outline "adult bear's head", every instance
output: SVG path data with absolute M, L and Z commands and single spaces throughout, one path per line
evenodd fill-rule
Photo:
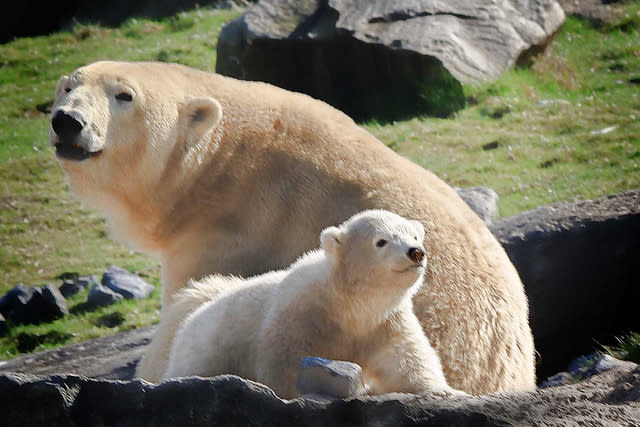
M 193 84 L 203 78 L 193 73 L 207 74 L 175 64 L 111 62 L 101 61 L 79 68 L 67 76 L 62 76 L 57 85 L 51 119 L 50 142 L 55 148 L 57 160 L 67 175 L 73 192 L 99 209 L 141 210 L 132 206 L 124 206 L 127 202 L 157 196 L 158 191 L 170 191 L 163 184 L 178 186 L 182 172 L 194 162 L 201 162 L 215 151 L 215 139 L 211 136 L 220 125 L 222 110 L 220 103 L 206 93 L 205 85 Z M 171 181 L 165 178 L 170 173 Z
M 86 169 L 95 169 L 101 156 L 111 157 L 127 153 L 130 161 L 142 158 L 146 151 L 167 144 L 175 145 L 181 137 L 187 145 L 195 144 L 218 123 L 222 116 L 222 108 L 215 99 L 205 96 L 193 96 L 192 85 L 185 81 L 182 86 L 180 80 L 185 78 L 184 72 L 175 73 L 176 68 L 184 68 L 174 64 L 112 62 L 102 61 L 79 68 L 69 75 L 60 78 L 56 88 L 50 131 L 50 142 L 56 149 L 56 157 L 67 172 L 78 170 L 77 164 L 85 162 Z M 163 147 L 156 152 L 162 156 L 171 151 Z

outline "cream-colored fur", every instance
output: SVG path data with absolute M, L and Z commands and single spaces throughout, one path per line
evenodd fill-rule
M 377 394 L 390 392 L 433 393 L 454 393 L 445 380 L 439 359 L 429 343 L 412 309 L 411 297 L 422 284 L 426 258 L 411 258 L 408 251 L 413 250 L 422 254 L 423 226 L 417 221 L 410 222 L 390 212 L 379 210 L 369 210 L 356 215 L 339 227 L 328 227 L 321 235 L 322 249 L 308 253 L 287 269 L 263 274 L 246 280 L 221 276 L 211 276 L 178 295 L 189 298 L 207 288 L 219 295 L 193 312 L 179 329 L 171 350 L 166 378 L 191 375 L 210 376 L 228 373 L 259 381 L 269 386 L 281 397 L 292 398 L 297 396 L 296 384 L 299 361 L 307 355 L 354 361 L 362 366 L 363 393 Z
M 323 102 L 258 82 L 245 82 L 173 64 L 149 63 L 99 62 L 80 68 L 59 82 L 52 114 L 62 109 L 86 123 L 76 142 L 89 151 L 100 153 L 80 162 L 57 156 L 75 194 L 105 215 L 117 237 L 139 250 L 156 255 L 162 263 L 163 311 L 170 306 L 175 293 L 189 282 L 213 273 L 249 276 L 284 267 L 315 246 L 319 231 L 367 208 L 384 208 L 419 219 L 426 229 L 425 247 L 431 258 L 426 276 L 427 284 L 414 298 L 414 309 L 427 335 L 441 357 L 446 378 L 452 386 L 473 393 L 532 388 L 535 384 L 533 340 L 528 323 L 528 306 L 519 277 L 501 246 L 482 222 L 449 186 L 427 171 L 392 151 L 346 116 Z M 171 343 L 173 329 L 161 327 L 148 350 L 153 355 Z M 144 359 L 137 373 L 153 381 L 163 369 Z M 114 98 L 124 90 L 132 96 L 130 103 Z M 51 143 L 60 143 L 60 138 L 52 131 Z

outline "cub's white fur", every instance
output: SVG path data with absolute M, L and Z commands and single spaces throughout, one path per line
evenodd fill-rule
M 426 260 L 422 246 L 424 231 L 420 222 L 407 220 L 388 211 L 370 210 L 355 215 L 339 227 L 329 227 L 321 233 L 321 249 L 307 253 L 288 268 L 245 279 L 213 275 L 178 294 L 178 301 L 193 299 L 208 294 L 217 296 L 190 314 L 176 335 L 171 351 L 166 378 L 190 375 L 210 376 L 231 373 L 267 384 L 280 396 L 290 398 L 297 396 L 296 383 L 299 361 L 306 355 L 353 361 L 363 367 L 363 393 L 410 392 L 454 393 L 445 380 L 439 359 L 426 337 L 412 309 L 411 298 L 422 284 Z

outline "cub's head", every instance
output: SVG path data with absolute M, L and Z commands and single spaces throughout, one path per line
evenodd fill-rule
M 321 233 L 321 246 L 331 261 L 334 269 L 343 280 L 346 292 L 386 295 L 390 297 L 402 297 L 408 293 L 413 294 L 421 284 L 426 266 L 426 255 L 422 243 L 424 239 L 424 228 L 420 222 L 406 219 L 389 211 L 379 210 L 367 210 L 355 215 L 337 227 L 329 227 Z
M 80 195 L 133 190 L 136 185 L 147 184 L 151 186 L 157 184 L 169 163 L 177 157 L 184 159 L 192 148 L 203 149 L 202 142 L 222 118 L 221 105 L 214 99 L 196 91 L 192 74 L 198 71 L 175 65 L 154 63 L 98 62 L 77 69 L 68 76 L 62 76 L 57 85 L 51 119 L 50 142 L 55 148 L 57 160 L 70 179 L 72 188 Z

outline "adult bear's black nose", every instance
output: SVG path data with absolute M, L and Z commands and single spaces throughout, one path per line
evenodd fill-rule
M 60 110 L 54 114 L 51 122 L 53 130 L 58 136 L 64 140 L 68 140 L 72 139 L 78 135 L 82 131 L 83 125 L 78 120 Z
M 425 251 L 419 248 L 415 247 L 414 248 L 410 248 L 407 253 L 408 257 L 413 261 L 418 264 L 421 264 L 425 256 Z

